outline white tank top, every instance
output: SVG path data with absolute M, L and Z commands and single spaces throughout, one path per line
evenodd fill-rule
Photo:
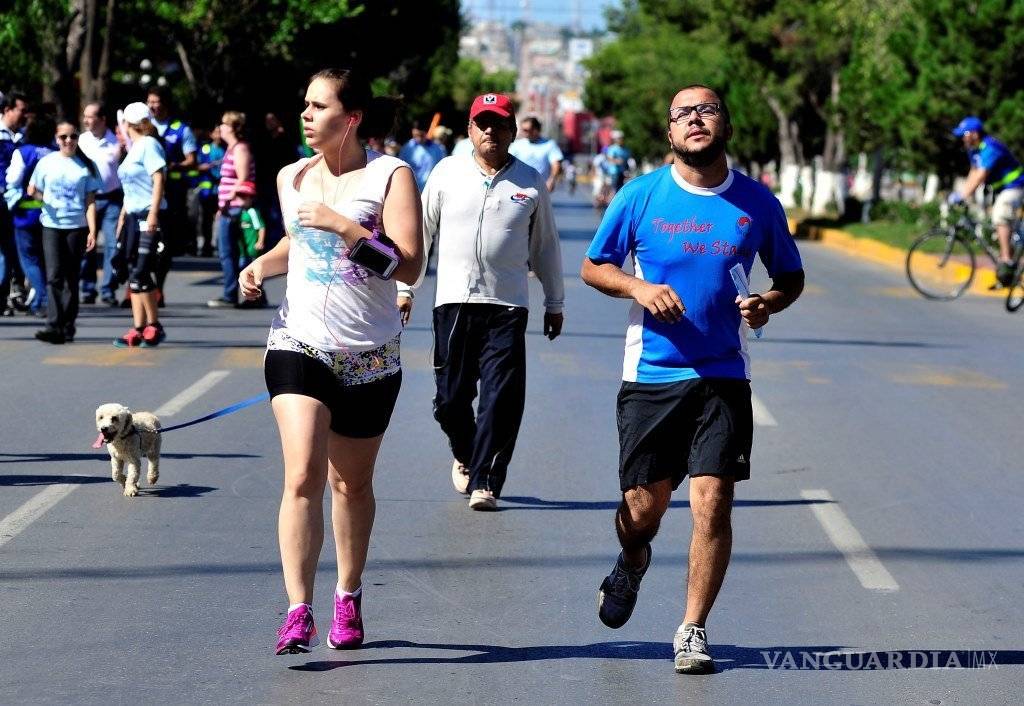
M 348 249 L 341 238 L 332 232 L 301 226 L 297 218 L 297 208 L 305 199 L 295 188 L 295 177 L 309 163 L 310 159 L 301 159 L 286 173 L 281 194 L 281 207 L 285 225 L 291 239 L 285 297 L 271 325 L 271 343 L 276 332 L 283 330 L 291 337 L 311 347 L 327 352 L 366 351 L 386 344 L 401 332 L 400 316 L 396 304 L 397 287 L 394 280 L 382 280 L 348 259 Z M 354 197 L 333 205 L 333 209 L 371 231 L 381 223 L 384 198 L 392 174 L 405 162 L 367 149 L 367 162 L 361 183 L 356 186 Z

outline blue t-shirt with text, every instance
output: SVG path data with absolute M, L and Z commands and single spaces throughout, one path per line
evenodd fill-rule
M 671 285 L 687 309 L 680 323 L 661 323 L 635 301 L 630 310 L 622 379 L 633 382 L 662 383 L 702 377 L 751 378 L 743 323 L 735 300 L 737 293 L 728 270 L 740 262 L 748 275 L 757 254 L 771 276 L 802 270 L 802 263 L 780 203 L 769 190 L 750 178 L 733 171 L 719 187 L 705 189 L 687 184 L 671 165 L 629 181 L 611 202 L 586 255 L 597 264 L 610 263 L 620 267 L 631 257 L 635 276 L 648 282 Z
M 39 221 L 44 227 L 69 230 L 86 226 L 86 194 L 99 192 L 104 186 L 98 175 L 90 171 L 82 160 L 76 156 L 67 157 L 59 152 L 51 152 L 39 160 L 32 174 L 29 185 L 43 192 L 42 199 L 43 205 Z

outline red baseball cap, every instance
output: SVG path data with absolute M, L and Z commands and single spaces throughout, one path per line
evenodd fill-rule
M 470 109 L 469 116 L 471 120 L 481 113 L 488 112 L 492 112 L 504 118 L 510 118 L 514 117 L 514 111 L 512 102 L 510 98 L 504 94 L 488 93 L 476 97 L 473 102 Z

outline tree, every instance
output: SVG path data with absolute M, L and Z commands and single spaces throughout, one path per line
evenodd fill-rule
M 142 98 L 138 67 L 145 58 L 152 66 L 152 77 L 168 80 L 179 107 L 204 122 L 228 106 L 255 113 L 271 110 L 297 115 L 307 78 L 317 70 L 329 66 L 357 66 L 384 87 L 405 95 L 411 109 L 434 109 L 433 105 L 452 104 L 449 96 L 439 89 L 438 77 L 450 76 L 457 62 L 458 37 L 461 27 L 458 0 L 436 0 L 372 3 L 353 0 L 14 0 L 14 10 L 0 17 L 0 75 L 18 78 L 12 84 L 56 103 L 60 112 L 73 115 L 78 111 L 79 95 L 86 99 L 106 97 L 117 104 Z M 380 51 L 382 36 L 401 51 Z
M 511 93 L 515 91 L 517 76 L 516 72 L 512 70 L 503 70 L 487 73 L 482 63 L 476 59 L 460 58 L 454 70 L 450 75 L 450 94 L 455 108 L 461 111 L 467 111 L 476 96 L 486 93 Z
M 860 122 L 850 133 L 851 139 L 859 149 L 885 148 L 892 162 L 910 168 L 934 170 L 948 176 L 966 169 L 961 148 L 949 131 L 964 115 L 975 114 L 986 120 L 986 128 L 1000 136 L 1019 156 L 1024 150 L 1024 77 L 1018 68 L 1024 64 L 1024 4 L 1010 0 L 979 0 L 966 4 L 945 0 L 905 0 L 905 10 L 885 19 L 885 30 L 876 34 L 873 41 L 858 43 L 844 74 L 850 91 L 844 110 L 851 118 L 856 115 Z

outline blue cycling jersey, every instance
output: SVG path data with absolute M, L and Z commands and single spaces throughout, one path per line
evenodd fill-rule
M 982 140 L 977 148 L 970 150 L 969 155 L 972 167 L 987 170 L 986 182 L 997 192 L 1007 188 L 1024 188 L 1024 169 L 1021 164 L 1003 143 L 990 135 L 986 135 Z

